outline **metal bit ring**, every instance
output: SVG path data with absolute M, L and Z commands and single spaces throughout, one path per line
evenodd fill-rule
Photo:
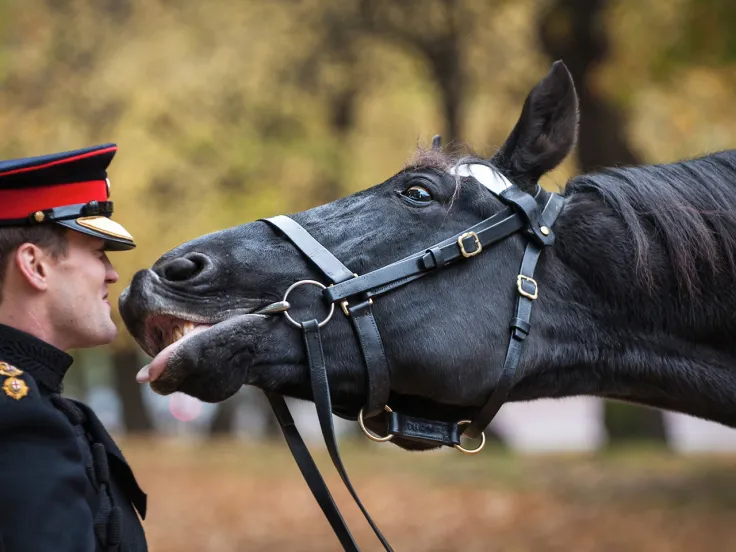
M 287 302 L 287 298 L 291 291 L 297 287 L 308 284 L 314 285 L 326 290 L 326 286 L 317 281 L 311 280 L 302 280 L 291 285 L 286 291 L 282 300 L 283 302 Z M 334 313 L 335 309 L 334 303 L 330 303 L 330 310 L 326 318 L 322 321 L 318 323 L 318 327 L 321 328 L 330 321 Z M 289 315 L 288 311 L 284 310 L 283 313 L 288 321 L 297 328 L 303 328 L 302 323 L 296 321 Z

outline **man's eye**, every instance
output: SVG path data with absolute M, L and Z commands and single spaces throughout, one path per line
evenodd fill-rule
M 407 198 L 420 203 L 426 203 L 432 201 L 432 197 L 429 191 L 425 188 L 421 186 L 412 186 L 400 194 Z

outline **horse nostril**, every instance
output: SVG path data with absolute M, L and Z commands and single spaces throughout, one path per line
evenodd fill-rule
M 207 258 L 202 255 L 194 254 L 190 254 L 185 257 L 181 257 L 173 259 L 156 268 L 155 271 L 165 280 L 176 282 L 180 282 L 190 280 L 203 271 L 207 264 Z

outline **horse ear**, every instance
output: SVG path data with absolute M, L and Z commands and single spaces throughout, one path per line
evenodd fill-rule
M 563 161 L 576 142 L 579 117 L 578 110 L 578 100 L 572 77 L 563 61 L 556 61 L 547 75 L 530 92 L 526 99 L 518 122 L 505 142 L 491 160 L 492 164 L 501 170 L 521 187 L 534 186 L 540 177 Z

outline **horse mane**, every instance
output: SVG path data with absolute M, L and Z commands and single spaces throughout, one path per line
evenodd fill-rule
M 727 150 L 696 158 L 671 163 L 624 167 L 614 167 L 574 177 L 566 185 L 564 194 L 568 199 L 579 193 L 594 193 L 623 221 L 635 248 L 638 269 L 641 277 L 651 285 L 653 279 L 653 268 L 650 257 L 650 243 L 653 238 L 661 240 L 668 254 L 679 283 L 688 294 L 695 295 L 700 291 L 700 281 L 706 267 L 715 275 L 725 270 L 736 274 L 736 150 Z M 445 171 L 459 162 L 483 159 L 470 150 L 452 153 L 436 149 L 419 148 L 403 168 L 410 169 L 428 168 Z
M 662 241 L 680 285 L 692 296 L 700 291 L 700 282 L 704 267 L 717 274 L 725 270 L 736 274 L 736 150 L 727 150 L 695 158 L 672 163 L 624 167 L 614 167 L 573 177 L 565 186 L 564 194 L 568 199 L 579 193 L 595 193 L 623 222 L 632 240 L 641 277 L 651 284 L 654 273 L 649 248 L 653 237 Z M 405 169 L 427 168 L 445 171 L 460 162 L 470 162 L 484 159 L 465 147 L 465 151 L 450 153 L 442 150 L 417 148 L 415 154 L 405 165 Z
M 714 275 L 726 270 L 736 273 L 736 150 L 728 150 L 692 159 L 666 164 L 611 168 L 575 177 L 568 181 L 563 195 L 569 198 L 581 193 L 591 192 L 598 195 L 609 208 L 622 219 L 635 247 L 638 266 L 643 277 L 651 282 L 653 268 L 649 252 L 651 239 L 657 239 L 664 245 L 676 276 L 682 287 L 692 296 L 700 291 L 701 278 L 708 268 Z

